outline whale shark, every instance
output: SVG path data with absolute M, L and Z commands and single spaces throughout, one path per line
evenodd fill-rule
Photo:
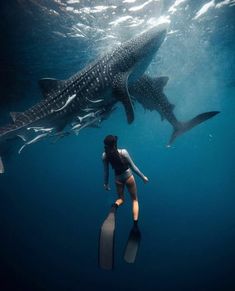
M 132 123 L 134 119 L 134 113 L 133 104 L 129 93 L 128 86 L 135 82 L 145 71 L 151 62 L 155 54 L 163 42 L 167 32 L 168 24 L 160 24 L 142 33 L 127 41 L 90 64 L 73 76 L 66 80 L 60 80 L 49 78 L 43 78 L 39 82 L 43 97 L 41 101 L 23 112 L 10 112 L 13 122 L 0 128 L 0 150 L 1 152 L 1 144 L 10 139 L 21 138 L 25 144 L 23 146 L 32 144 L 55 134 L 62 133 L 67 126 L 71 126 L 77 129 L 85 124 L 90 125 L 87 121 L 100 115 L 107 114 L 106 108 L 112 108 L 117 102 L 121 102 L 124 107 L 128 124 Z M 0 172 L 4 173 L 4 162 L 2 158 L 3 154 L 0 152 Z
M 42 100 L 30 108 L 23 112 L 11 112 L 12 122 L 0 128 L 0 173 L 5 173 L 4 165 L 5 161 L 12 151 L 12 148 L 22 142 L 18 154 L 27 146 L 46 138 L 54 138 L 54 142 L 61 138 L 74 133 L 77 134 L 83 129 L 87 127 L 100 127 L 101 122 L 109 117 L 116 108 L 116 103 L 121 102 L 124 108 L 128 124 L 134 122 L 134 109 L 133 105 L 137 102 L 141 104 L 145 109 L 157 111 L 161 116 L 162 120 L 166 119 L 173 126 L 173 132 L 167 146 L 171 145 L 177 137 L 194 127 L 219 113 L 218 111 L 205 112 L 186 122 L 182 122 L 177 119 L 173 111 L 175 106 L 170 103 L 163 91 L 164 87 L 167 83 L 169 78 L 164 76 L 154 78 L 145 74 L 145 72 L 165 38 L 167 31 L 167 24 L 162 24 L 144 32 L 122 44 L 96 61 L 88 65 L 80 71 L 66 80 L 59 80 L 51 78 L 44 78 L 39 81 L 39 85 L 42 93 Z

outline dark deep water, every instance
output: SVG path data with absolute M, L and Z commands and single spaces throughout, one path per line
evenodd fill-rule
M 15 154 L 9 162 L 5 174 L 0 177 L 0 290 L 104 290 L 235 291 L 235 168 L 234 164 L 235 132 L 235 28 L 235 1 L 187 0 L 183 1 L 163 0 L 156 1 L 126 0 L 111 1 L 20 0 L 1 2 L 1 54 L 0 121 L 2 125 L 10 120 L 8 112 L 24 110 L 42 98 L 36 81 L 47 76 L 65 80 L 89 62 L 119 43 L 138 33 L 164 16 L 170 23 L 170 33 L 149 68 L 149 74 L 167 75 L 170 79 L 165 91 L 170 101 L 176 105 L 175 112 L 179 119 L 186 120 L 204 111 L 219 110 L 220 114 L 179 138 L 171 149 L 165 147 L 171 132 L 171 127 L 166 121 L 162 123 L 157 112 L 144 111 L 140 106 L 136 106 L 136 119 L 132 125 L 127 125 L 122 106 L 98 129 L 86 128 L 77 136 L 69 136 L 54 144 L 47 141 L 40 142 L 26 148 L 20 155 Z M 116 196 L 112 174 L 110 180 L 112 192 L 103 191 L 103 170 L 101 160 L 104 136 L 110 133 L 119 135 L 119 147 L 127 148 L 137 165 L 150 179 L 146 186 L 137 178 L 140 207 L 140 224 L 142 239 L 136 263 L 132 266 L 123 261 L 123 251 L 132 223 L 130 197 L 126 196 L 126 204 L 117 211 L 115 258 L 115 270 L 111 272 L 100 270 L 97 264 L 97 257 L 99 228 Z

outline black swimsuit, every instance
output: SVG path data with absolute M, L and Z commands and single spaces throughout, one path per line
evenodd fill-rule
M 115 178 L 117 182 L 125 183 L 130 176 L 132 175 L 132 171 L 131 170 L 134 172 L 143 179 L 144 179 L 144 175 L 143 174 L 134 163 L 131 158 L 127 150 L 123 149 L 118 149 L 118 151 L 121 157 L 124 161 L 124 164 L 123 171 L 120 169 L 121 172 L 115 171 Z M 102 157 L 104 166 L 104 184 L 108 185 L 109 173 L 109 161 L 107 160 L 106 153 L 103 153 Z M 126 163 L 126 167 L 125 165 Z

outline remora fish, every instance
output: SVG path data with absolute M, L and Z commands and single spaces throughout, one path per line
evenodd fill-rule
M 124 105 L 128 123 L 134 122 L 134 112 L 128 88 L 128 85 L 133 83 L 143 74 L 165 38 L 168 24 L 161 24 L 145 32 L 122 44 L 111 52 L 107 54 L 97 61 L 89 65 L 79 72 L 67 80 L 61 81 L 54 79 L 42 79 L 39 83 L 45 99 L 22 113 L 11 113 L 14 122 L 4 127 L 0 128 L 0 144 L 5 141 L 16 137 L 20 137 L 29 145 L 36 137 L 31 132 L 27 131 L 27 127 L 33 127 L 42 126 L 48 128 L 54 128 L 55 132 L 60 132 L 78 116 L 81 116 L 82 109 L 93 107 L 94 111 L 113 105 L 119 101 Z M 4 164 L 0 154 L 0 172 L 4 173 Z

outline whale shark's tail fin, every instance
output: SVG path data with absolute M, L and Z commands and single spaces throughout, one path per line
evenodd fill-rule
M 170 139 L 167 145 L 169 147 L 170 147 L 177 137 L 188 131 L 192 128 L 207 120 L 221 112 L 217 111 L 212 111 L 210 112 L 206 112 L 198 115 L 189 121 L 185 122 L 178 122 L 174 129 Z

